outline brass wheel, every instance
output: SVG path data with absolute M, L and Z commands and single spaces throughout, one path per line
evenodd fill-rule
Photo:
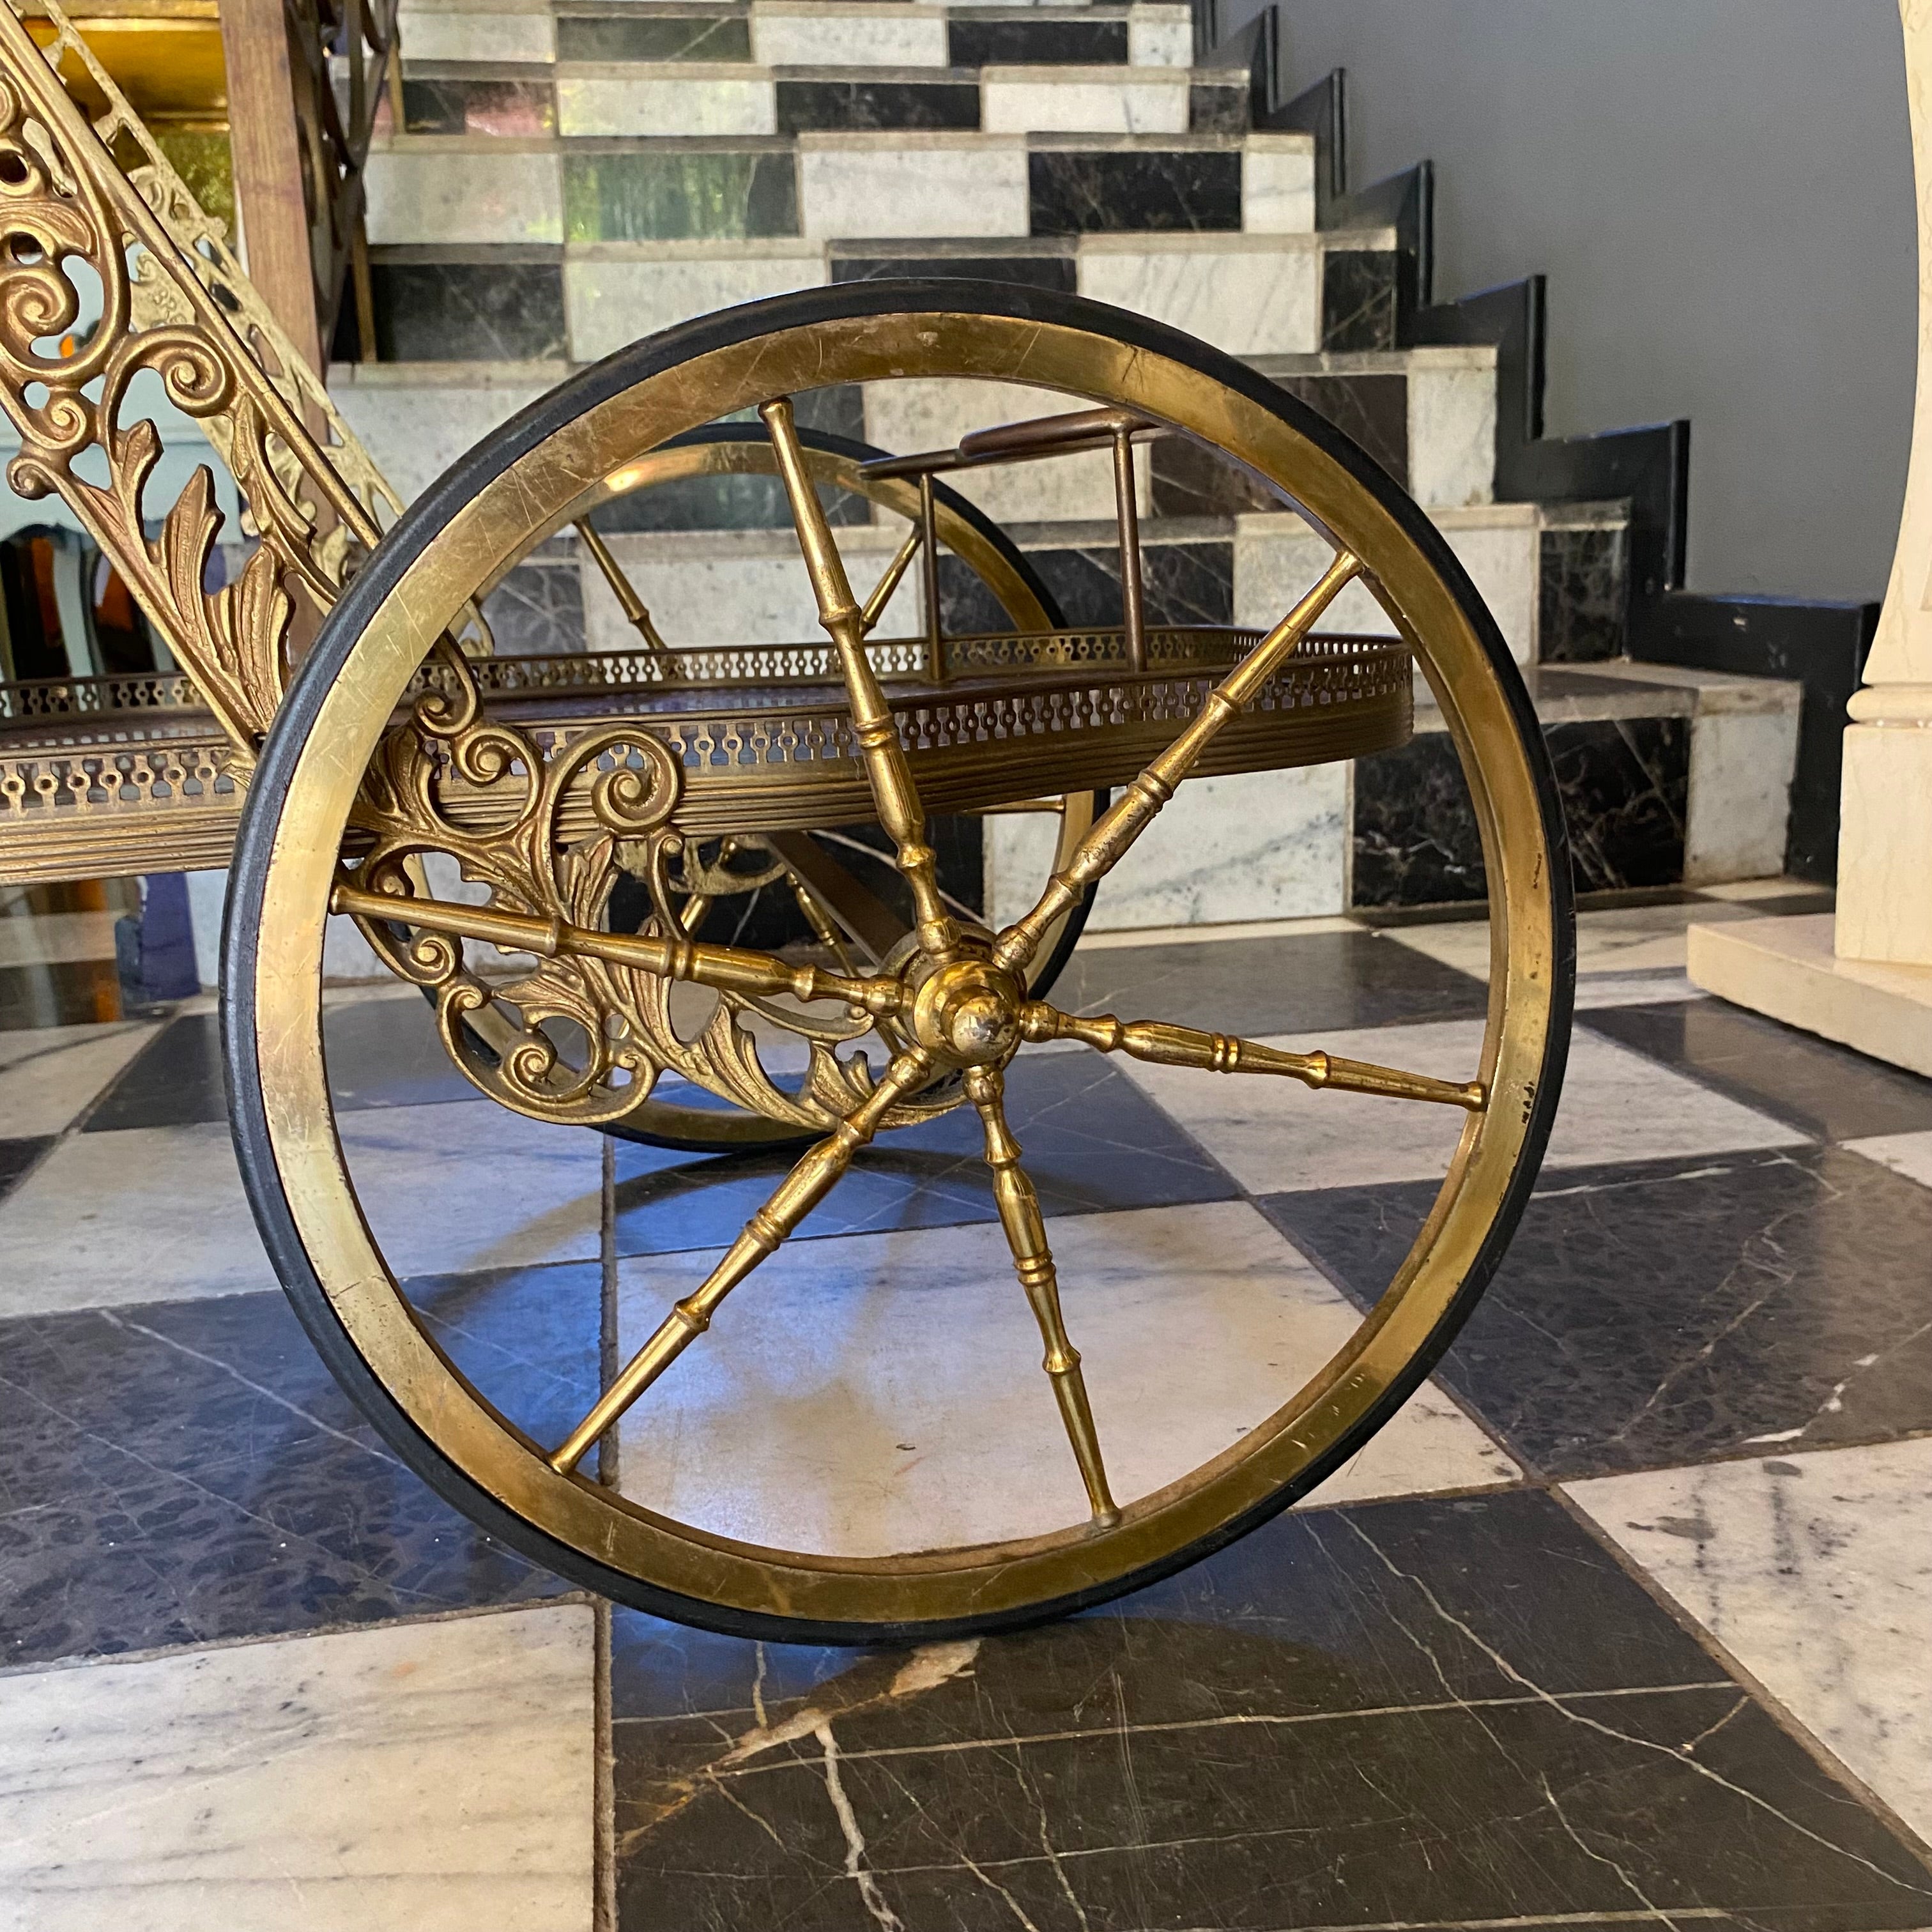
M 238 1146 L 256 1217 L 299 1314 L 332 1367 L 400 1455 L 491 1532 L 575 1580 L 654 1612 L 731 1631 L 790 1640 L 875 1641 L 998 1628 L 1100 1600 L 1178 1568 L 1288 1505 L 1349 1457 L 1418 1386 L 1493 1270 L 1529 1191 L 1553 1116 L 1567 1041 L 1574 947 L 1560 812 L 1533 713 L 1496 628 L 1429 520 L 1354 446 L 1266 380 L 1178 332 L 1093 303 L 1000 285 L 861 283 L 744 306 L 638 344 L 572 380 L 470 453 L 394 530 L 350 589 L 290 690 L 250 788 L 226 940 L 224 1024 Z M 566 1436 L 534 1442 L 459 1373 L 418 1322 L 363 1216 L 334 1128 L 317 1016 L 321 934 L 330 909 L 356 916 L 399 974 L 432 988 L 459 1064 L 463 1015 L 499 1000 L 518 1015 L 521 1039 L 496 1067 L 464 1066 L 482 1090 L 534 1119 L 593 1126 L 621 1116 L 665 1066 L 823 1133 L 723 1255 L 618 1352 L 626 1360 Z M 1373 1310 L 1260 1421 L 1158 1481 L 1116 1482 L 1133 1430 L 1082 1368 L 1077 1277 L 1064 1308 L 1048 1232 L 1076 1253 L 1082 1224 L 1046 1220 L 1004 1108 L 1009 1064 L 1049 1042 L 1156 1064 L 1358 1093 L 1461 1122 L 1432 1213 Z M 1057 1460 L 988 1499 L 1018 1526 L 943 1548 L 788 1547 L 596 1479 L 618 1420 L 749 1335 L 788 1262 L 770 1258 L 874 1140 L 951 1104 L 974 1110 L 1004 1242 L 1005 1306 L 1046 1352 L 1031 1395 L 1065 1436 Z M 1056 920 L 1148 830 L 1184 778 L 1352 758 L 1401 742 L 1408 732 L 1412 652 L 1461 761 L 1488 868 L 1493 964 L 1480 1052 L 1449 1078 L 1265 1046 L 1180 1024 L 1069 1013 L 1029 994 L 1021 976 Z M 1135 436 L 1184 434 L 1278 490 L 1325 542 L 1329 560 L 1267 632 L 1160 631 L 1130 616 L 1122 632 L 952 644 L 910 670 L 872 644 L 793 425 L 790 394 L 826 383 L 1018 382 L 1102 406 L 1104 413 L 980 440 L 1002 457 L 1080 433 L 1114 454 L 1130 550 Z M 757 408 L 776 451 L 827 645 L 743 653 L 722 693 L 668 675 L 585 716 L 500 703 L 445 635 L 455 614 L 622 465 L 712 419 Z M 693 942 L 668 917 L 614 936 L 603 917 L 620 847 L 847 822 L 866 799 L 892 838 L 918 912 L 910 946 L 886 970 L 844 971 Z M 1106 784 L 1124 786 L 1029 911 L 994 934 L 956 919 L 937 891 L 925 814 Z M 797 1024 L 811 1047 L 805 1084 L 781 1094 L 759 1069 L 748 1015 Z M 1358 580 L 1394 622 L 1400 642 L 1322 633 L 1322 612 Z M 425 898 L 409 866 L 440 850 L 492 889 L 488 906 Z M 499 944 L 533 960 L 506 991 L 465 970 L 459 939 Z M 665 1019 L 673 982 L 704 986 L 719 1004 L 695 1046 Z M 1156 1342 L 1179 1360 L 1196 1341 L 1155 1309 Z M 837 1050 L 869 1030 L 890 1051 L 876 1070 Z M 555 1044 L 563 1022 L 578 1028 L 575 1058 Z
M 691 842 L 677 856 L 669 897 L 686 929 L 698 937 L 746 895 L 775 885 L 793 894 L 800 915 L 832 952 L 880 968 L 908 937 L 909 924 L 854 874 L 848 835 L 793 831 L 776 843 L 755 836 Z M 778 478 L 777 460 L 770 438 L 758 423 L 712 423 L 625 464 L 571 508 L 575 531 L 646 650 L 670 650 L 646 602 L 592 520 L 604 506 L 710 478 Z M 934 536 L 946 554 L 960 562 L 1018 632 L 1058 632 L 1064 621 L 1051 593 L 1017 545 L 998 524 L 956 490 L 934 484 Z M 688 1104 L 652 1094 L 602 1130 L 620 1138 L 678 1150 L 704 1151 L 802 1144 L 814 1130 L 730 1104 Z M 917 533 L 920 504 L 917 485 L 866 473 L 889 452 L 826 433 L 801 428 L 798 438 L 812 483 L 911 520 L 907 547 Z M 1108 800 L 1104 792 L 1082 791 L 1024 802 L 1052 821 L 1052 842 L 1039 871 L 1038 887 L 1069 860 Z M 1025 972 L 1029 991 L 1044 998 L 1077 945 L 1094 894 L 1088 887 L 1061 916 Z M 652 903 L 645 882 L 625 880 L 612 897 L 610 929 L 636 931 Z M 514 1036 L 490 1005 L 470 1015 L 466 1024 L 486 1058 L 512 1051 Z M 906 547 L 892 558 L 893 584 L 904 580 L 915 552 Z

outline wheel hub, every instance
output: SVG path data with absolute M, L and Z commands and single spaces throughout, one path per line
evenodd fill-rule
M 960 1068 L 1001 1066 L 1011 1058 L 1020 1041 L 1019 1014 L 1024 994 L 1017 979 L 986 959 L 971 958 L 949 963 L 934 968 L 917 988 L 911 1014 L 911 1030 L 918 1044 L 946 1066 Z

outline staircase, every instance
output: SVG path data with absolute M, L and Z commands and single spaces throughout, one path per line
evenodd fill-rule
M 1170 322 L 1241 358 L 1348 431 L 1429 510 L 1489 603 L 1529 680 L 1562 782 L 1582 891 L 1702 884 L 1783 870 L 1801 693 L 1792 682 L 1630 662 L 1630 638 L 1682 577 L 1688 424 L 1553 442 L 1541 436 L 1542 289 L 1533 280 L 1451 304 L 1432 298 L 1430 167 L 1354 191 L 1346 180 L 1342 76 L 1281 100 L 1273 15 L 1203 54 L 1186 4 L 939 5 L 866 0 L 417 0 L 402 14 L 403 78 L 366 170 L 376 362 L 338 362 L 332 382 L 343 410 L 405 496 L 569 370 L 647 333 L 728 304 L 830 282 L 910 273 L 996 278 L 1082 293 Z M 1424 705 L 1412 746 L 1351 768 L 1210 781 L 1193 788 L 1187 877 L 1137 854 L 1108 884 L 1094 926 L 1135 928 L 1407 907 L 1479 897 L 1481 857 L 1441 718 Z M 609 542 L 679 641 L 723 641 L 720 568 L 750 592 L 728 610 L 736 640 L 812 635 L 815 619 L 776 494 L 719 478 L 714 487 L 613 507 Z M 1315 572 L 1317 548 L 1298 521 L 1161 443 L 1144 483 L 1150 616 L 1270 624 Z M 1102 459 L 1084 478 L 1070 466 L 971 472 L 965 485 L 1030 551 L 1073 623 L 1119 622 L 1110 482 Z M 1004 387 L 899 384 L 820 392 L 810 402 L 818 424 L 903 452 L 1066 402 Z M 621 646 L 630 634 L 601 576 L 560 541 L 515 571 L 490 602 L 500 650 Z M 1030 825 L 1012 818 L 960 841 L 953 886 L 1004 915 Z M 1336 610 L 1340 624 L 1387 628 L 1359 590 Z M 966 586 L 953 584 L 946 621 L 972 622 Z M 854 527 L 844 537 L 862 549 L 887 533 Z

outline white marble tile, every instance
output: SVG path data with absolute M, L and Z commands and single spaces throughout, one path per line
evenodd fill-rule
M 1193 62 L 1193 31 L 1190 8 L 1186 7 L 1144 4 L 1133 6 L 1129 13 L 1129 60 L 1132 65 L 1160 68 L 1190 68 Z
M 1409 492 L 1425 508 L 1487 504 L 1494 494 L 1496 424 L 1496 374 L 1494 367 L 1471 366 L 1465 357 L 1436 358 L 1426 349 L 1412 355 L 1408 386 Z
M 398 21 L 399 35 L 412 64 L 427 62 L 548 63 L 555 58 L 554 20 L 547 6 L 541 9 L 511 11 L 412 8 L 402 11 Z
M 1730 907 L 1689 902 L 1581 913 L 1576 920 L 1580 1005 L 1582 980 L 1598 976 L 1683 973 L 1686 952 L 1685 931 L 1690 922 L 1726 922 L 1756 916 L 1750 907 Z M 1385 937 L 1486 981 L 1489 974 L 1489 940 L 1486 920 L 1392 927 Z M 1686 991 L 1670 996 L 1688 998 L 1695 991 L 1684 980 Z
M 1123 1061 L 1123 1068 L 1250 1190 L 1256 1193 L 1438 1178 L 1445 1172 L 1465 1118 L 1460 1109 L 1307 1088 L 1288 1078 L 1220 1075 Z M 1544 1169 L 1789 1144 L 1804 1138 L 1790 1128 L 1604 1039 L 1580 1031 L 1573 1039 L 1562 1100 Z M 1480 1022 L 1460 1021 L 1289 1037 L 1266 1042 L 1330 1053 L 1458 1081 L 1474 1078 L 1484 1032 Z
M 1799 718 L 1796 705 L 1786 712 L 1718 712 L 1696 716 L 1692 724 L 1684 876 L 1688 884 L 1778 874 L 1783 869 L 1790 818 L 1790 790 L 1796 759 Z
M 1932 1508 L 1932 1441 L 1923 1439 L 1604 1479 L 1568 1486 L 1570 1496 L 1790 1713 L 1922 1837 L 1932 1838 L 1932 1545 L 1922 1532 Z
M 796 66 L 885 67 L 946 66 L 949 60 L 946 20 L 943 10 L 932 7 L 902 7 L 871 1 L 858 7 L 842 7 L 814 0 L 809 4 L 792 6 L 754 5 L 750 17 L 753 60 L 766 67 Z
M 1576 988 L 1575 1007 L 1578 1012 L 1636 1005 L 1680 1003 L 1709 997 L 1694 985 L 1682 970 L 1622 972 L 1611 971 L 1580 974 Z
M 74 1134 L 61 1143 L 0 1204 L 0 1316 L 220 1295 L 277 1286 L 242 1190 L 226 1123 Z M 340 1120 L 342 1142 L 364 1214 L 394 1270 L 404 1276 L 596 1256 L 602 1156 L 598 1138 L 586 1130 L 545 1127 L 492 1105 L 454 1101 L 427 1106 L 346 1113 Z
M 1319 347 L 1321 254 L 1316 246 L 1290 239 L 1244 247 L 1243 237 L 1190 234 L 1184 236 L 1086 237 L 1076 258 L 1079 292 L 1170 324 L 1237 356 L 1312 352 Z
M 627 1496 L 724 1534 L 796 1549 L 885 1553 L 1043 1532 L 1084 1519 L 1084 1498 L 1040 1361 L 1040 1342 L 997 1224 L 810 1240 L 788 1246 L 724 1304 L 710 1329 L 632 1413 L 624 1426 L 620 1468 Z M 1360 1318 L 1327 1281 L 1250 1206 L 1222 1203 L 1054 1219 L 1048 1223 L 1070 1334 L 1079 1350 L 1114 1490 L 1124 1502 L 1184 1474 L 1274 1411 L 1352 1332 Z M 1412 1404 L 1319 1499 L 1507 1481 L 1514 1470 L 1468 1418 L 1434 1392 Z M 686 1253 L 620 1264 L 620 1346 L 632 1349 L 716 1257 Z
M 0 1924 L 30 1932 L 94 1932 L 110 1925 L 153 1932 L 590 1932 L 594 1909 L 593 1616 L 587 1606 L 568 1604 L 58 1668 L 0 1678 Z
M 555 82 L 559 134 L 568 136 L 710 137 L 770 135 L 776 133 L 776 86 L 772 77 L 720 64 L 692 63 L 663 68 L 633 64 L 627 72 L 560 75 Z
M 1444 508 L 1435 519 L 1498 624 L 1516 663 L 1529 664 L 1536 656 L 1539 608 L 1540 533 L 1537 517 L 1527 506 L 1507 505 L 1459 511 Z
M 560 243 L 563 238 L 560 160 L 554 152 L 489 152 L 467 146 L 452 152 L 383 151 L 370 154 L 366 167 L 368 238 L 372 244 L 488 243 Z
M 610 538 L 610 548 L 664 636 L 674 645 L 826 642 L 802 558 L 788 533 L 764 531 L 722 532 L 620 534 Z M 907 527 L 896 519 L 878 526 L 840 526 L 835 534 L 856 590 L 863 596 L 883 572 Z M 593 650 L 633 648 L 638 638 L 600 572 L 586 560 L 582 568 L 587 646 Z M 909 571 L 889 602 L 876 636 L 917 635 L 923 628 L 918 574 Z
M 86 1024 L 0 1032 L 0 1138 L 23 1138 L 60 1133 L 88 1108 L 159 1029 L 149 1024 L 128 1022 L 101 1025 Z
M 814 244 L 740 244 L 743 253 L 677 252 L 668 244 L 648 260 L 568 258 L 562 268 L 566 310 L 572 354 L 579 361 L 597 360 L 638 339 L 716 310 L 802 288 L 822 286 L 827 277 L 824 250 Z
M 1242 171 L 1242 226 L 1247 233 L 1312 234 L 1316 228 L 1313 142 L 1310 136 L 1250 134 L 1244 146 Z
M 798 138 L 798 177 L 802 232 L 813 238 L 1020 237 L 1030 232 L 1028 159 L 1023 137 L 896 134 L 806 134 Z
M 1090 407 L 1089 401 L 1056 392 L 990 381 L 913 379 L 865 385 L 864 402 L 866 440 L 898 454 L 952 447 L 966 434 L 991 426 Z M 1114 518 L 1115 512 L 1112 455 L 1102 451 L 1034 462 L 959 471 L 947 480 L 1001 524 Z M 1148 446 L 1138 445 L 1135 453 L 1139 500 L 1144 515 L 1148 500 Z
M 1257 512 L 1237 517 L 1234 550 L 1234 622 L 1238 625 L 1266 629 L 1278 622 L 1317 580 L 1334 557 L 1334 547 L 1291 512 Z M 1330 604 L 1324 619 L 1324 629 L 1378 635 L 1394 635 L 1394 626 L 1370 592 L 1358 582 L 1352 584 Z
M 112 910 L 0 917 L 0 968 L 95 960 L 112 960 L 116 956 L 115 928 L 120 914 Z
M 331 390 L 332 398 L 388 479 L 406 502 L 411 500 L 483 436 L 542 394 L 549 385 L 478 380 L 470 382 L 371 382 L 338 381 Z
M 1861 1154 L 1929 1187 L 1932 1187 L 1932 1130 L 1891 1136 L 1871 1137 L 1841 1143 L 1846 1150 Z
M 982 77 L 982 127 L 988 133 L 1086 132 L 1149 134 L 1186 133 L 1189 118 L 1189 81 L 1186 72 L 1112 68 L 986 68 Z
M 1304 917 L 1340 914 L 1346 902 L 1345 861 L 1347 838 L 1348 770 L 1342 764 L 1193 779 L 1184 784 L 1154 826 L 1108 874 L 1099 891 L 1088 924 L 1096 931 Z
M 1812 881 L 1779 876 L 1708 884 L 1699 889 L 1708 896 L 1720 900 L 1743 902 L 1774 901 L 1797 897 L 1809 897 L 1824 889 Z M 1778 910 L 1775 904 L 1769 904 L 1765 909 L 1774 914 Z

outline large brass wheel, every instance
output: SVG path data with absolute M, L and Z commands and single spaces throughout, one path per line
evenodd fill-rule
M 257 1220 L 299 1314 L 327 1360 L 401 1456 L 491 1532 L 567 1576 L 628 1604 L 710 1628 L 794 1641 L 893 1641 L 1002 1628 L 1101 1600 L 1175 1570 L 1288 1505 L 1349 1459 L 1422 1381 L 1496 1268 L 1532 1184 L 1555 1110 L 1567 1042 L 1574 951 L 1561 815 L 1533 712 L 1498 630 L 1431 524 L 1359 450 L 1270 382 L 1180 333 L 1094 303 L 1006 286 L 862 282 L 736 308 L 637 344 L 566 383 L 459 462 L 389 534 L 340 604 L 291 689 L 250 785 L 225 940 L 224 1028 L 237 1144 Z M 332 1114 L 318 1007 L 322 934 L 331 910 L 356 917 L 398 972 L 435 992 L 446 1043 L 463 1064 L 464 1016 L 500 1003 L 522 1030 L 500 1061 L 463 1070 L 486 1093 L 532 1119 L 588 1126 L 620 1118 L 667 1069 L 822 1134 L 722 1255 L 675 1276 L 568 1431 L 533 1441 L 458 1371 L 416 1316 L 359 1204 Z M 1070 1267 L 1063 1292 L 1048 1235 L 1077 1256 L 1082 1224 L 1045 1219 L 1004 1108 L 1011 1064 L 1037 1050 L 1096 1052 L 1244 1082 L 1299 1082 L 1313 1111 L 1336 1089 L 1456 1124 L 1433 1210 L 1377 1303 L 1318 1364 L 1284 1378 L 1272 1412 L 1183 1468 L 1127 1481 L 1135 1426 L 1078 1352 L 1094 1308 Z M 658 1490 L 600 1480 L 601 1448 L 748 1337 L 800 1250 L 785 1241 L 878 1140 L 950 1106 L 971 1110 L 997 1213 L 1006 1316 L 1045 1352 L 1027 1393 L 1063 1438 L 1054 1458 L 986 1503 L 1000 1520 L 946 1547 L 785 1544 L 783 1520 L 754 1538 L 707 1504 L 680 1511 Z M 1024 972 L 1071 905 L 1147 836 L 1184 780 L 1355 758 L 1402 742 L 1409 731 L 1412 653 L 1459 757 L 1488 869 L 1492 966 L 1480 1049 L 1450 1076 L 1271 1046 L 1149 1016 L 1071 1014 L 1028 992 Z M 1323 560 L 1265 632 L 1161 631 L 1130 610 L 1124 631 L 892 649 L 865 638 L 862 603 L 813 487 L 789 399 L 814 386 L 903 381 L 1022 383 L 1100 406 L 1079 423 L 1123 478 L 1122 555 L 1132 554 L 1135 438 L 1187 436 L 1278 492 L 1322 541 Z M 695 690 L 681 672 L 595 706 L 520 706 L 459 658 L 446 633 L 467 602 L 632 463 L 679 436 L 748 408 L 760 412 L 785 483 L 825 643 L 734 658 L 729 688 Z M 892 838 L 917 916 L 901 957 L 853 970 L 694 942 L 668 913 L 628 936 L 608 929 L 611 880 L 680 840 L 847 824 L 867 806 Z M 1028 910 L 994 934 L 954 916 L 936 890 L 926 815 L 1103 786 L 1121 788 Z M 761 1072 L 754 1019 L 808 1042 L 804 1084 L 781 1091 Z M 1394 623 L 1396 640 L 1324 632 L 1323 613 L 1358 584 Z M 1032 426 L 960 443 L 957 460 L 1072 447 L 1071 428 Z M 441 851 L 490 888 L 487 904 L 428 898 L 415 862 Z M 695 1042 L 668 1024 L 673 984 L 707 988 L 716 1014 Z M 522 955 L 521 978 L 494 983 L 464 963 L 467 942 Z M 920 1322 L 960 1350 L 986 1338 L 946 1329 L 946 1288 L 926 1281 Z M 1206 1342 L 1162 1316 L 1148 1318 L 1175 1364 Z M 950 1422 L 968 1444 L 982 1416 Z

